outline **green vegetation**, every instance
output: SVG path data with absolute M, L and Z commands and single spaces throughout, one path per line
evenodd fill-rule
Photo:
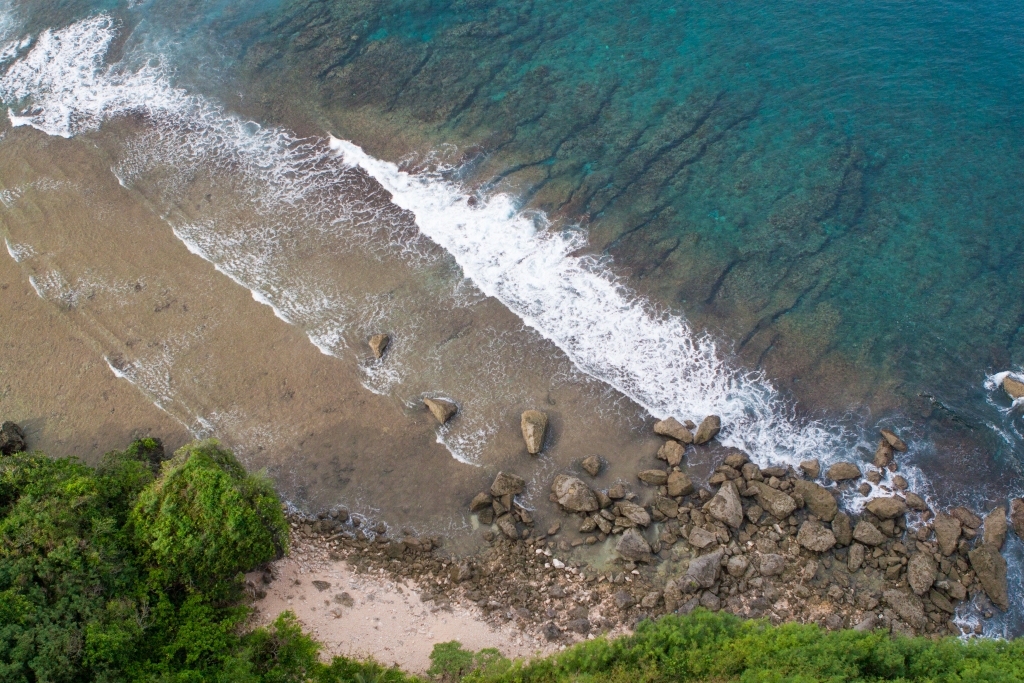
M 303 633 L 293 615 L 284 613 L 268 628 L 249 629 L 242 574 L 287 550 L 287 526 L 277 498 L 265 477 L 247 474 L 231 454 L 212 440 L 192 443 L 161 464 L 159 442 L 142 439 L 124 451 L 108 453 L 95 470 L 75 460 L 25 453 L 0 458 L 0 683 L 113 681 L 271 683 L 417 683 L 420 679 L 393 668 L 341 658 L 322 662 L 319 644 Z M 527 663 L 507 661 L 497 650 L 466 651 L 456 642 L 436 645 L 428 675 L 445 683 L 657 683 L 673 681 L 948 681 L 1024 681 L 1024 642 L 894 639 L 884 633 L 824 632 L 813 626 L 791 624 L 778 627 L 699 610 L 691 615 L 644 622 L 630 638 L 590 640 L 553 656 Z
M 643 622 L 632 636 L 612 640 L 598 639 L 585 642 L 556 655 L 529 663 L 513 662 L 485 653 L 484 658 L 461 649 L 457 642 L 435 646 L 432 673 L 445 679 L 476 683 L 528 683 L 554 682 L 593 683 L 653 683 L 687 681 L 791 682 L 795 683 L 873 681 L 933 682 L 938 683 L 1024 681 L 1024 641 L 959 640 L 951 637 L 936 641 L 925 638 L 893 638 L 884 632 L 863 633 L 849 630 L 828 633 L 813 625 L 790 624 L 774 627 L 762 621 L 745 621 L 726 613 L 712 613 L 699 609 L 687 617 L 667 616 L 655 622 Z

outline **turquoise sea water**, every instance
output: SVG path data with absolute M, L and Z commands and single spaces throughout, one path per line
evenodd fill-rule
M 235 2 L 23 2 L 13 4 L 17 38 L 103 11 L 119 18 L 123 35 L 108 59 L 160 60 L 178 85 L 279 125 L 319 125 L 376 153 L 395 155 L 387 126 L 403 125 L 414 138 L 459 145 L 451 175 L 493 191 L 513 191 L 522 207 L 541 210 L 559 226 L 583 224 L 593 253 L 607 255 L 632 288 L 718 337 L 744 368 L 761 370 L 808 414 L 871 433 L 877 424 L 896 425 L 915 443 L 909 460 L 927 475 L 937 500 L 984 507 L 1021 492 L 1024 423 L 1002 392 L 984 384 L 990 374 L 1024 369 L 1024 90 L 1024 8 L 1013 2 L 653 2 Z M 359 121 L 376 116 L 384 123 L 374 130 Z

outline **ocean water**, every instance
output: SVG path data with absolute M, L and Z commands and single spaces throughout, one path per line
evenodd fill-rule
M 544 507 L 543 481 L 591 452 L 600 451 L 624 480 L 657 446 L 644 432 L 653 418 L 723 415 L 722 442 L 766 463 L 871 458 L 879 426 L 894 427 L 912 443 L 900 471 L 933 505 L 968 504 L 983 511 L 1021 492 L 1024 421 L 997 385 L 1002 372 L 1024 372 L 1021 156 L 1024 9 L 1010 2 L 707 3 L 313 2 L 150 2 L 15 2 L 4 12 L 0 99 L 10 106 L 10 138 L 31 133 L 82 141 L 101 149 L 119 183 L 146 202 L 194 258 L 211 265 L 374 392 L 410 412 L 424 394 L 453 397 L 463 410 L 436 438 L 468 473 L 465 491 L 496 467 L 517 466 L 532 480 L 530 505 Z M 238 446 L 272 415 L 254 403 L 235 407 L 235 421 L 215 420 L 228 406 L 200 405 L 167 368 L 186 342 L 167 342 L 153 362 L 124 348 L 107 363 L 197 433 L 217 435 Z M 42 298 L 87 311 L 91 299 L 76 294 L 102 264 L 80 249 L 31 281 Z M 524 463 L 515 448 L 518 409 L 546 404 L 556 417 L 550 457 Z M 44 253 L 45 225 L 5 233 L 10 256 L 27 268 Z M 381 328 L 394 332 L 395 343 L 384 364 L 367 360 L 362 340 Z M 1024 609 L 1018 593 L 1012 614 L 987 623 L 991 634 L 1020 632 Z M 100 287 L 114 303 L 124 296 L 112 273 Z M 1011 546 L 1012 582 L 1020 584 L 1019 547 Z M 172 341 L 191 332 L 160 330 Z M 5 206 L 27 190 L 12 187 Z

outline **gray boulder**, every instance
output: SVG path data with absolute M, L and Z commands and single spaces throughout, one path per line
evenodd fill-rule
M 797 535 L 797 542 L 805 548 L 813 552 L 821 553 L 830 549 L 835 545 L 836 541 L 835 537 L 831 530 L 825 528 L 821 523 L 817 522 L 805 521 L 801 526 Z
M 522 413 L 521 418 L 521 428 L 523 437 L 526 443 L 527 449 L 530 454 L 539 454 L 542 448 L 548 423 L 548 418 L 546 414 L 540 411 L 534 410 L 527 410 Z
M 652 550 L 646 539 L 635 529 L 630 529 L 623 533 L 616 545 L 616 552 L 622 557 L 627 560 L 635 562 L 649 562 L 652 558 Z
M 883 593 L 883 599 L 899 617 L 915 628 L 919 629 L 924 627 L 927 623 L 922 600 L 918 597 L 907 592 L 896 590 L 888 590 Z
M 718 539 L 716 534 L 712 533 L 701 527 L 694 527 L 689 534 L 688 541 L 691 546 L 702 550 L 717 543 Z
M 762 554 L 760 559 L 759 572 L 762 576 L 775 576 L 781 574 L 785 567 L 785 559 L 783 555 L 772 553 Z
M 743 510 L 739 494 L 733 481 L 728 481 L 722 484 L 717 494 L 706 504 L 705 509 L 711 517 L 728 525 L 733 528 L 739 528 L 743 521 Z
M 693 439 L 694 444 L 703 444 L 708 442 L 716 436 L 720 432 L 721 426 L 721 421 L 719 416 L 715 415 L 711 415 L 704 418 L 697 429 Z
M 922 596 L 928 593 L 935 581 L 937 570 L 936 564 L 931 556 L 922 552 L 914 554 L 909 560 L 907 568 L 908 583 L 915 594 Z
M 696 558 L 690 562 L 686 576 L 691 579 L 698 585 L 704 588 L 711 588 L 719 578 L 721 566 L 721 561 L 724 555 L 724 551 L 718 549 L 718 551 Z
M 649 514 L 644 507 L 628 501 L 620 501 L 617 505 L 619 514 L 628 519 L 638 526 L 645 527 L 651 524 L 651 519 Z

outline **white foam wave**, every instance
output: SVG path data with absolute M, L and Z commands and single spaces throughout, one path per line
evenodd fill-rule
M 387 189 L 398 206 L 412 212 L 421 231 L 453 255 L 464 272 L 483 292 L 500 300 L 529 325 L 564 351 L 578 368 L 610 384 L 642 405 L 655 417 L 699 418 L 718 413 L 726 426 L 720 438 L 725 445 L 738 447 L 762 460 L 796 462 L 809 457 L 828 458 L 839 445 L 836 433 L 817 423 L 798 424 L 790 409 L 763 375 L 739 370 L 723 357 L 712 338 L 695 333 L 684 318 L 657 310 L 635 294 L 604 264 L 590 256 L 573 255 L 586 244 L 580 231 L 556 231 L 518 210 L 513 197 L 502 193 L 472 204 L 465 190 L 435 174 L 411 174 L 400 170 L 397 165 L 371 157 L 353 143 L 331 137 L 331 146 L 348 162 L 361 168 Z

